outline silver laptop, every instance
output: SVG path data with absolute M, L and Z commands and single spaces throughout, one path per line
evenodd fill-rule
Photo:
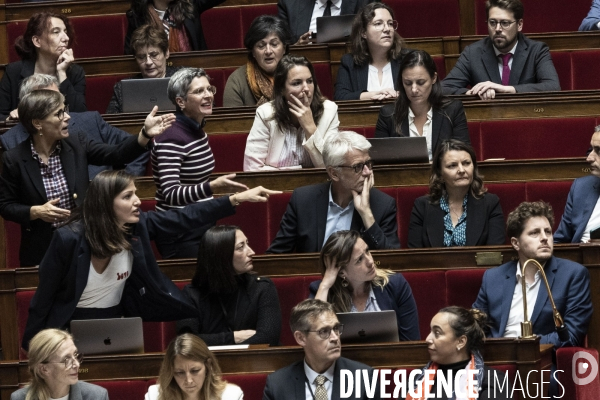
M 385 310 L 387 311 L 369 312 L 339 313 L 336 314 L 340 323 L 344 325 L 341 337 L 341 342 L 345 344 L 358 343 L 398 342 L 399 338 L 396 313 L 392 310 Z
M 89 320 L 75 320 L 71 321 L 70 326 L 71 332 L 75 340 L 75 345 L 80 353 L 87 355 L 116 354 L 121 354 L 144 353 L 144 347 L 142 319 L 138 317 L 134 318 L 97 319 Z
M 324 17 L 318 17 L 316 21 L 317 34 L 316 35 L 316 42 L 319 43 L 340 42 L 344 42 L 348 41 L 352 29 L 352 25 L 355 15 L 351 14 L 352 15 L 344 15 Z
M 148 78 L 146 79 L 130 79 L 122 80 L 122 102 L 123 112 L 129 113 L 136 112 L 150 112 L 156 104 L 159 107 L 159 111 L 170 111 L 175 110 L 175 105 L 168 99 L 167 89 L 170 78 Z
M 389 138 L 374 138 L 368 139 L 372 146 L 369 151 L 371 157 L 376 165 L 395 164 L 420 163 L 430 162 L 427 147 L 427 142 L 425 137 L 391 137 Z

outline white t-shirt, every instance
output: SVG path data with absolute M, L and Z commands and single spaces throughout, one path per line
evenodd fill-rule
M 429 160 L 431 163 L 432 157 L 432 122 L 433 112 L 431 107 L 427 114 L 427 119 L 423 127 L 423 135 L 426 139 Z M 413 111 L 409 107 L 408 111 L 409 135 L 411 137 L 420 137 L 418 130 L 414 122 L 415 118 Z
M 77 305 L 78 308 L 107 308 L 115 306 L 120 303 L 126 280 L 131 275 L 133 258 L 130 250 L 124 250 L 112 256 L 106 269 L 102 274 L 98 274 L 90 261 L 90 269 L 86 286 Z
M 583 234 L 581 240 L 582 243 L 587 243 L 590 239 L 590 231 L 596 229 L 600 226 L 600 197 L 594 208 L 586 226 Z

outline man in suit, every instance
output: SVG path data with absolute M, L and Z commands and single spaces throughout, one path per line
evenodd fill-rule
M 591 31 L 600 29 L 600 0 L 593 0 L 591 8 L 587 15 L 582 22 L 579 28 L 579 31 Z
M 84 132 L 89 139 L 100 143 L 113 144 L 118 144 L 130 137 L 130 134 L 106 123 L 98 112 L 91 112 L 69 112 L 70 117 L 68 130 L 73 134 L 77 134 L 78 131 Z M 59 91 L 57 79 L 53 76 L 41 74 L 33 74 L 24 80 L 20 89 L 19 98 L 22 98 L 33 90 L 44 89 Z M 29 138 L 29 134 L 26 130 L 22 123 L 19 123 L 0 136 L 0 144 L 5 151 L 15 147 L 20 143 Z M 132 175 L 137 176 L 144 175 L 150 152 L 146 152 L 127 165 L 125 170 Z M 112 169 L 112 166 L 104 166 L 88 165 L 88 171 L 90 180 L 103 170 Z
M 322 183 L 298 188 L 293 193 L 281 222 L 280 229 L 266 253 L 318 252 L 332 233 L 341 230 L 358 230 L 370 249 L 391 249 L 401 247 L 397 235 L 396 204 L 393 198 L 373 188 L 374 178 L 369 150 L 371 144 L 362 136 L 354 132 L 343 131 L 335 135 L 331 135 L 326 139 L 322 153 L 325 166 L 331 182 Z
M 520 0 L 487 0 L 486 5 L 489 36 L 467 47 L 460 56 L 455 66 L 442 82 L 445 95 L 458 94 L 477 95 L 482 99 L 494 99 L 496 93 L 510 93 L 544 91 L 560 91 L 560 86 L 558 76 L 551 59 L 548 46 L 544 43 L 530 40 L 521 33 L 523 26 L 523 6 Z
M 341 351 L 340 336 L 344 327 L 339 322 L 331 304 L 320 300 L 310 299 L 301 302 L 293 308 L 290 318 L 290 325 L 297 343 L 304 348 L 305 359 L 278 370 L 268 376 L 263 395 L 263 400 L 322 400 L 337 400 L 341 398 L 340 387 L 344 381 L 341 377 L 341 370 L 356 377 L 356 371 L 368 371 L 369 378 L 373 376 L 374 370 L 365 364 L 340 357 Z M 372 388 L 372 392 L 365 390 L 364 380 L 360 379 L 356 384 L 360 384 L 360 399 L 380 399 L 379 388 L 377 384 Z M 357 398 L 352 386 L 350 395 L 344 398 Z M 344 390 L 350 389 L 346 386 Z
M 582 346 L 592 314 L 592 306 L 590 292 L 590 279 L 588 270 L 580 264 L 553 256 L 552 225 L 554 221 L 553 213 L 549 204 L 542 202 L 524 202 L 509 214 L 507 221 L 507 232 L 513 247 L 518 253 L 518 259 L 485 271 L 482 283 L 477 299 L 473 307 L 488 313 L 491 332 L 490 337 L 517 337 L 521 335 L 520 324 L 524 319 L 521 266 L 529 259 L 534 259 L 542 265 L 551 291 L 558 310 L 561 314 L 568 332 L 568 340 L 564 341 L 560 339 L 555 327 L 552 307 L 541 274 L 534 265 L 529 264 L 524 277 L 526 283 L 528 316 L 533 326 L 533 333 L 540 336 L 540 344 L 552 344 L 557 348 L 568 346 Z
M 304 0 L 278 0 L 278 16 L 288 22 L 290 28 L 293 36 L 293 41 L 297 44 L 307 44 L 311 42 L 311 37 L 312 33 L 316 33 L 316 18 L 324 16 L 331 16 L 356 14 L 367 4 L 377 0 L 318 0 L 314 1 Z
M 595 127 L 595 131 L 592 137 L 591 142 L 592 151 L 588 156 L 586 160 L 590 165 L 590 171 L 591 175 L 576 179 L 573 183 L 570 190 L 564 212 L 558 228 L 554 236 L 554 243 L 573 243 L 588 242 L 590 239 L 590 232 L 600 227 L 600 125 Z

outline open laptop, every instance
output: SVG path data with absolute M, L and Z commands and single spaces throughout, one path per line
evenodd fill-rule
M 340 337 L 343 344 L 357 343 L 370 343 L 393 342 L 398 342 L 399 338 L 396 313 L 392 310 L 372 312 L 362 312 L 340 313 L 336 314 L 340 323 L 344 325 L 342 334 Z
M 371 157 L 376 165 L 396 164 L 419 163 L 429 162 L 429 157 L 427 147 L 427 142 L 425 137 L 392 137 L 388 138 L 374 138 L 368 139 L 372 146 L 369 151 Z
M 167 89 L 170 78 L 148 78 L 146 79 L 130 79 L 122 80 L 122 102 L 123 112 L 129 113 L 136 112 L 150 112 L 156 104 L 159 107 L 159 111 L 170 111 L 175 110 L 175 105 L 168 99 Z
M 317 32 L 316 39 L 316 43 L 343 42 L 347 41 L 351 33 L 353 20 L 355 15 L 351 14 L 349 15 L 345 15 L 322 17 L 318 17 L 316 21 L 316 28 Z
M 134 318 L 97 319 L 89 320 L 73 320 L 70 324 L 70 329 L 73 336 L 75 345 L 80 353 L 87 355 L 116 354 L 144 353 L 144 347 L 142 319 L 138 317 Z

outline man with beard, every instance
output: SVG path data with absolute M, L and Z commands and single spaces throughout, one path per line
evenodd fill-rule
M 523 26 L 523 6 L 520 0 L 486 0 L 487 23 L 489 36 L 465 48 L 454 67 L 442 82 L 444 95 L 457 94 L 477 95 L 482 99 L 487 100 L 495 98 L 496 93 L 509 93 L 547 91 L 560 91 L 559 79 L 551 59 L 548 46 L 544 43 L 528 39 L 521 33 Z
M 558 310 L 561 314 L 569 334 L 568 341 L 561 341 L 554 327 L 553 312 L 546 288 L 539 271 L 532 263 L 528 264 L 525 274 L 528 317 L 533 326 L 533 333 L 540 336 L 540 344 L 553 344 L 556 348 L 574 346 L 583 346 L 585 337 L 592 314 L 592 306 L 590 292 L 590 277 L 587 268 L 577 263 L 553 256 L 553 245 L 552 228 L 554 220 L 553 212 L 549 204 L 541 202 L 523 202 L 509 214 L 507 221 L 507 233 L 511 240 L 511 244 L 518 254 L 518 259 L 488 270 L 485 272 L 479 293 L 473 307 L 485 312 L 489 315 L 490 337 L 517 337 L 521 335 L 520 323 L 524 320 L 521 266 L 529 259 L 534 259 L 542 265 Z

